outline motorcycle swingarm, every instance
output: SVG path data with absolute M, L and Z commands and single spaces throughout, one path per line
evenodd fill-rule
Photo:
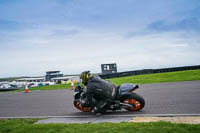
M 126 108 L 126 109 L 135 107 L 134 103 L 133 105 L 132 105 L 124 103 L 120 103 L 120 105 L 122 108 Z

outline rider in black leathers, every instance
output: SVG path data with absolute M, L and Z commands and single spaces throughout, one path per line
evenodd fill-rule
M 93 105 L 94 109 L 94 111 L 98 116 L 106 111 L 106 106 L 110 103 L 112 103 L 117 95 L 118 90 L 116 86 L 108 81 L 102 79 L 98 76 L 94 76 L 89 72 L 91 71 L 85 71 L 81 73 L 80 78 L 82 81 L 82 82 L 86 87 L 86 95 L 87 99 L 85 105 L 85 106 L 89 105 Z M 93 102 L 93 98 L 98 102 L 95 103 Z

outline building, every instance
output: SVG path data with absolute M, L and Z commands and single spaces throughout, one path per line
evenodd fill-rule
M 46 81 L 52 81 L 52 78 L 56 78 L 63 77 L 63 74 L 60 74 L 60 71 L 47 71 L 46 74 L 45 79 L 46 77 Z
M 15 80 L 17 82 L 44 82 L 45 78 L 46 77 L 34 77 L 32 78 L 23 78 Z
M 110 74 L 117 73 L 117 67 L 116 63 L 111 63 L 113 64 L 101 64 L 102 74 Z
M 63 81 L 70 81 L 68 80 L 77 81 L 75 82 L 79 81 L 80 81 L 80 80 L 79 76 L 63 76 L 65 77 L 52 78 L 52 82 L 53 81 L 58 84 L 59 84 Z

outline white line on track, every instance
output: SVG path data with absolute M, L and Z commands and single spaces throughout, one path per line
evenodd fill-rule
M 100 117 L 180 117 L 195 116 L 200 116 L 200 114 L 144 114 L 142 115 L 103 115 Z M 90 115 L 86 115 L 84 116 L 27 116 L 11 117 L 0 117 L 0 119 L 12 119 L 27 118 L 89 118 L 98 117 L 100 116 Z

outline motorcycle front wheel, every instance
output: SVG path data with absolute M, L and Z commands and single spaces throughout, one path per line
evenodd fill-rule
M 121 96 L 120 101 L 126 104 L 129 104 L 133 106 L 132 108 L 126 108 L 126 110 L 133 111 L 137 111 L 141 110 L 144 106 L 145 105 L 145 101 L 144 98 L 137 94 L 132 92 L 133 93 L 128 93 Z
M 83 107 L 80 102 L 76 101 L 74 101 L 74 106 L 81 111 L 86 112 L 91 112 L 93 108 L 91 107 Z

